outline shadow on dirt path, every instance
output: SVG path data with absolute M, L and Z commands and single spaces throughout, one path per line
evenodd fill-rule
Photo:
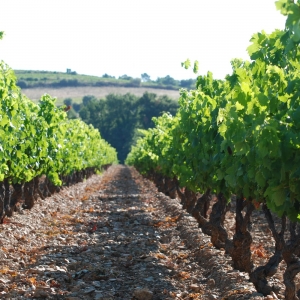
M 22 214 L 13 216 L 9 223 L 0 226 L 0 298 L 20 299 L 60 299 L 73 300 L 86 299 L 105 300 L 114 299 L 118 300 L 201 299 L 221 299 L 232 300 L 243 299 L 260 300 L 265 299 L 257 293 L 243 272 L 233 270 L 229 258 L 224 251 L 213 248 L 209 238 L 201 232 L 195 219 L 185 212 L 177 199 L 172 199 L 158 192 L 154 184 L 143 178 L 135 169 L 120 165 L 111 166 L 102 176 L 95 176 L 72 187 L 62 189 L 60 193 L 41 201 L 30 211 L 26 211 Z
M 144 289 L 144 297 L 152 295 L 152 299 L 167 299 L 170 292 L 174 292 L 175 288 L 172 284 L 172 278 L 174 271 L 161 263 L 164 254 L 159 251 L 160 246 L 160 236 L 153 219 L 148 205 L 141 201 L 141 195 L 142 191 L 128 167 L 119 166 L 105 173 L 102 179 L 103 189 L 88 200 L 84 201 L 81 209 L 73 213 L 73 218 L 77 218 L 78 223 L 74 222 L 73 227 L 70 231 L 75 233 L 76 237 L 69 246 L 53 245 L 49 244 L 45 246 L 46 253 L 38 258 L 36 263 L 27 266 L 27 273 L 38 282 L 50 282 L 51 287 L 58 287 L 61 295 L 51 294 L 51 289 L 39 287 L 33 294 L 37 298 L 41 298 L 47 294 L 47 299 L 87 299 L 132 299 L 136 289 Z M 66 236 L 62 234 L 60 238 L 64 240 Z

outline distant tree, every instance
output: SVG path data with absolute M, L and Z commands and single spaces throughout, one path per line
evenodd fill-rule
M 61 79 L 60 81 L 56 82 L 55 81 L 52 85 L 56 87 L 61 87 L 78 86 L 79 84 L 78 80 L 76 79 L 69 80 L 67 79 Z
M 79 114 L 82 120 L 87 123 L 90 124 L 92 124 L 90 118 L 90 109 L 87 107 L 85 106 L 81 108 Z
M 4 32 L 2 31 L 0 31 L 0 40 L 3 38 Z
M 106 74 L 102 75 L 102 78 L 115 78 L 115 76 L 112 76 L 105 73 Z
M 156 117 L 162 114 L 162 112 L 169 112 L 174 116 L 178 107 L 178 102 L 166 96 L 161 96 L 159 97 L 155 94 L 146 92 L 139 98 L 132 94 L 119 95 L 111 94 L 107 95 L 105 99 L 93 99 L 81 107 L 79 114 L 83 121 L 99 129 L 101 136 L 117 149 L 119 159 L 123 163 L 132 146 L 138 136 L 137 128 L 146 129 L 153 126 L 152 117 Z
M 141 73 L 141 80 L 142 82 L 146 82 L 150 81 L 150 77 L 147 73 L 143 73 L 142 75 Z
M 80 110 L 82 106 L 82 104 L 77 103 L 73 103 L 72 107 L 73 107 L 74 110 L 78 113 Z
M 141 79 L 139 78 L 132 78 L 130 81 L 130 86 L 137 87 L 139 87 L 141 83 Z
M 160 84 L 175 86 L 177 85 L 177 81 L 169 75 L 166 76 L 161 78 L 159 76 L 156 81 L 156 82 Z
M 134 78 L 129 76 L 125 74 L 121 76 L 119 76 L 119 79 L 128 80 L 130 80 Z
M 83 121 L 94 126 L 94 127 L 99 129 L 101 136 L 117 149 L 119 159 L 122 163 L 124 161 L 130 149 L 136 124 L 137 111 L 136 106 L 137 98 L 135 95 L 127 93 L 128 94 L 122 95 L 108 94 L 105 100 L 102 99 L 90 102 L 80 110 L 79 114 Z
M 87 95 L 82 98 L 82 102 L 84 106 L 87 106 L 88 103 L 94 100 L 97 100 L 95 96 L 91 95 Z
M 139 111 L 138 115 L 138 119 L 141 129 L 147 129 L 154 126 L 154 124 L 151 118 L 160 116 L 164 112 L 169 112 L 173 115 L 175 115 L 178 108 L 178 102 L 172 99 L 167 96 L 163 96 L 157 97 L 157 94 L 145 92 L 142 97 L 138 101 L 138 107 Z
M 184 80 L 181 80 L 180 82 L 180 86 L 184 88 L 190 89 L 195 88 L 195 86 L 196 80 L 192 79 L 188 79 Z
M 22 90 L 22 88 L 26 88 L 27 87 L 27 83 L 25 81 L 21 80 L 19 81 L 18 79 L 17 84 Z
M 72 105 L 73 99 L 71 98 L 65 98 L 63 101 L 63 103 L 67 106 Z

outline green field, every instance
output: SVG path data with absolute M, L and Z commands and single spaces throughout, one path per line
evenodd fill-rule
M 88 86 L 101 87 L 106 86 L 129 87 L 142 87 L 163 89 L 178 90 L 181 86 L 178 84 L 169 85 L 158 83 L 154 81 L 145 82 L 141 82 L 140 78 L 121 79 L 100 77 L 96 76 L 86 75 L 81 75 L 74 72 L 65 73 L 61 72 L 40 71 L 28 70 L 14 70 L 18 80 L 18 85 L 22 88 L 53 87 L 51 88 L 66 87 L 81 87 Z

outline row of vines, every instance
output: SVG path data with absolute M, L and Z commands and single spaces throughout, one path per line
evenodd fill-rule
M 288 0 L 276 1 L 276 5 L 287 18 L 285 30 L 277 30 L 270 34 L 262 32 L 253 35 L 248 51 L 252 61 L 232 60 L 232 73 L 223 80 L 215 80 L 210 72 L 205 76 L 198 76 L 196 90 L 181 90 L 180 107 L 175 118 L 168 114 L 155 119 L 156 127 L 143 132 L 144 137 L 139 139 L 127 158 L 126 163 L 134 166 L 143 174 L 155 181 L 159 187 L 172 197 L 179 196 L 185 209 L 196 218 L 202 231 L 210 235 L 213 245 L 218 248 L 224 248 L 231 257 L 235 268 L 248 273 L 257 290 L 266 295 L 277 289 L 268 283 L 268 278 L 275 274 L 280 263 L 284 261 L 286 265 L 284 276 L 285 298 L 289 300 L 300 299 L 300 291 L 296 291 L 295 278 L 300 271 L 300 46 L 300 3 Z M 275 251 L 265 266 L 255 266 L 251 257 L 251 246 L 252 240 L 250 223 L 254 209 L 262 210 L 274 238 Z M 224 220 L 232 200 L 236 204 L 236 224 L 235 235 L 230 240 L 224 226 Z M 208 210 L 212 195 L 216 195 L 217 199 L 208 218 Z M 275 216 L 281 219 L 279 226 L 274 223 Z M 185 66 L 189 66 L 190 62 L 186 61 Z
M 55 104 L 55 99 L 46 94 L 41 99 L 37 105 L 21 93 L 20 89 L 16 85 L 16 78 L 13 71 L 2 61 L 0 65 L 0 221 L 3 221 L 4 217 L 12 214 L 17 205 L 22 204 L 26 208 L 31 208 L 38 195 L 43 198 L 58 190 L 60 186 L 80 181 L 109 164 L 117 162 L 117 153 L 106 141 L 101 138 L 99 131 L 79 120 L 68 120 L 64 107 L 58 108 Z M 0 38 L 4 35 L 0 31 Z

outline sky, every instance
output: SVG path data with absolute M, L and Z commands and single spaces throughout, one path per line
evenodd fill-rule
M 199 74 L 204 75 L 210 70 L 216 78 L 222 79 L 231 72 L 230 60 L 234 58 L 249 59 L 246 49 L 250 44 L 251 35 L 264 29 L 268 34 L 277 29 L 284 29 L 285 19 L 275 7 L 275 1 L 271 0 L 171 0 L 67 0 L 0 0 L 1 7 L 0 30 L 5 32 L 4 38 L 0 43 L 0 60 L 4 60 L 11 68 L 18 70 L 40 70 L 66 72 L 67 68 L 80 74 L 101 76 L 106 73 L 118 77 L 125 74 L 137 78 L 146 72 L 153 80 L 168 75 L 176 79 L 197 78 L 194 73 L 181 67 L 181 63 L 187 59 L 199 61 Z

